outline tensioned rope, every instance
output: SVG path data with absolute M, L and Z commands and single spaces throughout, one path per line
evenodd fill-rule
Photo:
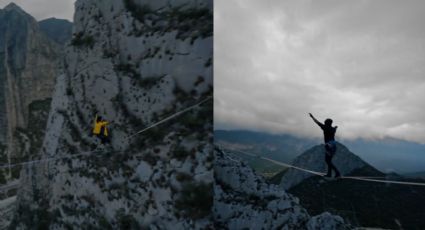
M 384 180 L 372 179 L 375 178 L 386 178 L 384 177 L 374 177 L 352 176 L 342 176 L 341 179 L 347 179 L 364 181 L 381 183 L 392 184 L 410 185 L 419 186 L 425 186 L 425 183 L 416 182 L 400 181 L 388 180 Z M 260 156 L 255 154 L 249 153 L 242 151 L 238 150 L 234 150 L 232 149 L 231 151 L 239 152 L 252 157 L 256 157 L 285 167 L 291 168 L 320 176 L 324 176 L 326 174 L 324 173 L 323 173 L 307 169 L 288 164 L 278 161 L 265 157 Z
M 131 138 L 159 125 L 165 122 L 183 114 L 184 113 L 189 111 L 211 99 L 213 98 L 210 96 L 203 100 L 178 112 L 175 113 L 155 123 L 154 123 L 143 129 L 130 136 L 129 138 Z M 52 160 L 70 158 L 85 155 L 89 155 L 92 153 L 99 153 L 96 150 L 82 153 L 59 157 L 53 157 L 36 160 L 18 163 L 1 165 L 0 169 L 3 169 L 11 167 L 21 166 L 34 164 Z
M 213 97 L 209 97 L 205 99 L 196 104 L 191 106 L 176 113 L 168 117 L 153 124 L 137 132 L 129 137 L 130 138 L 131 138 L 152 128 L 167 121 L 184 113 L 204 103 L 212 98 Z

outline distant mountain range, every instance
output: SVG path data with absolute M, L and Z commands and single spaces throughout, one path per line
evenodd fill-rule
M 269 157 L 273 159 L 285 162 L 289 162 L 297 156 L 312 146 L 318 143 L 318 140 L 298 138 L 290 135 L 275 135 L 249 131 L 235 131 L 215 130 L 214 133 L 215 143 L 229 149 L 234 149 L 248 151 L 263 156 Z
M 367 162 L 383 172 L 395 172 L 401 174 L 420 172 L 425 170 L 425 145 L 396 139 L 390 138 L 386 138 L 381 140 L 368 140 L 364 139 L 348 140 L 338 140 Z M 290 162 L 296 157 L 308 149 L 318 144 L 322 143 L 322 139 L 305 138 L 297 137 L 287 134 L 280 134 L 280 135 L 241 130 L 233 130 L 229 131 L 221 130 L 215 130 L 215 142 L 229 149 L 245 150 L 251 152 L 277 160 L 285 162 Z

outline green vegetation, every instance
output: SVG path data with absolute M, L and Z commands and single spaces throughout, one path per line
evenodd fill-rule
M 6 184 L 6 182 L 7 182 L 2 169 L 1 171 L 0 169 L 0 186 L 2 184 Z
M 192 130 L 202 130 L 205 124 L 206 124 L 205 119 L 206 117 L 203 116 L 198 113 L 199 114 L 195 114 L 193 113 L 190 112 L 186 113 L 179 119 L 184 127 L 188 128 Z M 212 114 L 209 114 L 209 116 L 212 116 Z
M 153 145 L 162 143 L 163 140 L 166 134 L 168 134 L 168 132 L 162 128 L 155 127 L 146 131 L 144 135 L 145 136 L 149 139 L 150 142 L 149 143 Z
M 193 219 L 197 219 L 202 218 L 210 214 L 213 203 L 213 189 L 212 184 L 198 183 L 193 182 L 185 185 L 184 186 L 181 192 L 179 199 L 176 200 L 175 207 L 185 216 Z
M 206 67 L 208 67 L 212 65 L 212 58 L 210 57 L 206 62 L 204 65 Z
M 185 148 L 181 146 L 178 146 L 172 153 L 174 158 L 179 159 L 177 160 L 183 161 L 186 157 L 190 155 L 190 152 Z
M 150 88 L 156 84 L 159 79 L 158 77 L 146 77 L 141 79 L 140 78 L 139 84 L 141 87 L 146 88 Z
M 134 0 L 123 0 L 126 8 L 136 20 L 144 24 L 142 28 L 138 29 L 133 25 L 136 32 L 135 35 L 140 36 L 144 34 L 147 36 L 151 36 L 155 33 L 165 33 L 174 30 L 178 31 L 176 38 L 183 40 L 187 38 L 191 38 L 191 44 L 199 37 L 203 38 L 212 36 L 213 30 L 213 13 L 207 8 L 197 8 L 183 9 L 183 7 L 176 7 L 167 11 L 160 11 L 162 10 L 155 11 L 145 4 L 141 5 L 137 4 Z M 149 18 L 149 22 L 145 21 Z
M 147 162 L 149 165 L 154 166 L 156 165 L 158 160 L 159 160 L 159 158 L 151 153 L 147 153 L 142 156 L 143 161 Z
M 132 229 L 130 230 L 136 229 L 140 229 L 140 227 L 136 219 L 130 214 L 126 213 L 124 209 L 120 208 L 116 213 L 116 218 L 118 221 L 119 229 L 125 229 L 123 230 Z
M 190 174 L 182 172 L 177 172 L 176 175 L 176 180 L 180 182 L 187 181 L 189 181 L 193 179 L 193 176 Z
M 32 229 L 49 229 L 49 225 L 51 224 L 52 220 L 60 216 L 60 212 L 52 212 L 52 213 L 48 211 L 48 201 L 44 200 L 40 200 L 40 203 L 31 205 L 24 205 L 20 203 L 17 207 L 16 216 L 19 216 L 19 222 Z M 8 229 L 17 229 L 17 224 L 18 219 L 14 218 Z M 33 208 L 34 205 L 37 208 Z
M 112 226 L 104 216 L 103 216 L 101 217 L 100 217 L 99 221 L 99 225 L 101 229 L 112 230 L 113 228 Z
M 75 34 L 72 40 L 71 41 L 71 45 L 77 47 L 88 47 L 93 48 L 93 47 L 95 43 L 95 38 L 94 40 L 93 36 L 89 35 L 84 36 L 83 32 L 78 32 L 80 33 Z
M 7 157 L 6 150 L 7 147 L 4 145 L 0 143 L 0 164 L 3 164 L 7 162 L 8 161 Z
M 69 96 L 73 96 L 74 95 L 72 89 L 73 88 L 67 87 L 66 90 L 66 95 Z
M 118 52 L 118 51 L 110 49 L 106 49 L 106 47 L 103 51 L 103 58 L 111 58 L 117 56 Z
M 140 5 L 139 5 L 132 0 L 124 0 L 124 4 L 127 10 L 131 13 L 132 17 L 133 17 L 140 21 L 140 22 L 144 22 L 147 15 L 153 13 L 152 9 L 147 5 L 146 4 Z
M 50 106 L 52 99 L 50 98 L 46 98 L 48 99 L 33 101 L 29 106 L 29 110 L 32 111 L 48 111 L 50 110 Z
M 176 86 L 173 90 L 173 94 L 176 96 L 177 100 L 183 102 L 187 101 L 191 98 L 189 94 L 188 94 L 182 89 L 178 86 Z
M 205 8 L 194 8 L 182 10 L 179 6 L 179 8 L 175 8 L 168 14 L 170 22 L 171 21 L 177 22 L 173 26 L 179 31 L 176 37 L 183 40 L 191 36 L 191 44 L 196 38 L 200 37 L 203 38 L 207 37 L 212 36 L 213 30 L 213 18 L 212 13 L 209 9 Z
M 204 77 L 200 76 L 199 75 L 196 81 L 195 80 L 194 86 L 197 86 L 205 81 Z
M 139 78 L 141 77 L 140 75 L 134 67 L 133 65 L 125 63 L 121 63 L 115 66 L 115 70 L 131 76 L 135 78 Z

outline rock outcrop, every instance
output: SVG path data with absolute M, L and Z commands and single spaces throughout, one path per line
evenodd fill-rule
M 43 229 L 61 229 L 69 227 L 96 229 L 155 229 L 200 229 L 211 225 L 211 212 L 213 187 L 212 115 L 212 78 L 212 29 L 212 1 L 104 0 L 79 0 L 75 3 L 76 11 L 74 18 L 74 36 L 66 50 L 63 73 L 57 79 L 46 133 L 40 158 L 56 157 L 54 161 L 47 161 L 27 167 L 22 172 L 22 186 L 19 192 L 17 211 L 11 227 L 24 229 L 31 226 Z M 103 146 L 96 137 L 90 136 L 93 120 L 97 113 L 112 122 L 109 126 L 111 143 Z M 138 131 L 177 112 L 200 102 L 205 103 L 158 126 L 136 135 Z
M 300 205 L 299 200 L 278 186 L 266 182 L 263 177 L 256 175 L 252 169 L 244 163 L 233 159 L 222 150 L 216 148 L 215 153 L 214 174 L 215 174 L 213 215 L 217 229 L 305 229 L 318 230 L 322 229 L 331 230 L 352 229 L 349 225 L 345 224 L 341 217 L 332 215 L 328 213 L 323 213 L 312 218 L 305 209 Z

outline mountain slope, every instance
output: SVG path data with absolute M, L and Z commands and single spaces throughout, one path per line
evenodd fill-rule
M 25 228 L 32 226 L 43 229 L 83 228 L 104 229 L 172 229 L 204 228 L 210 224 L 210 210 L 212 203 L 213 182 L 212 163 L 212 101 L 206 99 L 212 95 L 212 1 L 139 1 L 133 0 L 117 1 L 77 0 L 74 18 L 74 36 L 66 50 L 63 74 L 58 76 L 46 133 L 41 154 L 42 158 L 55 157 L 59 159 L 34 165 L 22 171 L 22 187 L 19 193 L 17 211 L 12 227 Z M 114 122 L 109 125 L 111 144 L 103 146 L 96 137 L 90 136 L 93 120 L 96 114 L 103 116 L 106 120 Z M 134 136 L 140 130 L 201 101 L 205 103 L 159 126 Z
M 342 175 L 346 175 L 356 169 L 364 168 L 371 169 L 367 171 L 380 174 L 380 172 L 368 164 L 359 157 L 354 154 L 347 149 L 343 144 L 337 143 L 337 150 L 332 162 L 338 169 Z M 303 168 L 315 171 L 327 173 L 327 166 L 325 162 L 325 152 L 324 145 L 319 145 L 314 147 L 313 147 L 294 159 L 292 165 Z M 280 183 L 283 188 L 288 189 L 298 184 L 304 180 L 315 175 L 295 169 L 288 169 L 282 177 Z M 363 176 L 370 176 L 368 175 L 360 175 Z

